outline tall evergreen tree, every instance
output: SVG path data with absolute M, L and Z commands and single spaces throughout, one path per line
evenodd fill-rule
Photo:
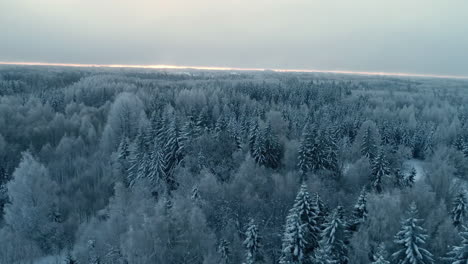
M 293 207 L 288 214 L 286 221 L 285 232 L 283 238 L 282 253 L 280 261 L 280 264 L 300 264 L 307 263 L 307 258 L 305 254 L 305 249 L 308 245 L 308 242 L 305 238 L 306 228 L 306 224 L 302 225 L 299 217 L 297 213 Z
M 317 219 L 316 221 L 318 226 L 322 228 L 323 228 L 323 225 L 326 221 L 327 216 L 328 218 L 329 209 L 321 199 L 320 195 L 317 193 L 316 192 L 314 199 L 314 204 L 315 210 L 317 213 Z
M 270 124 L 262 129 L 260 129 L 255 138 L 255 142 L 253 148 L 252 156 L 258 164 L 271 168 L 275 168 L 279 167 L 282 155 L 282 148 L 277 138 L 273 133 Z
M 254 147 L 259 131 L 259 126 L 257 121 L 256 120 L 252 120 L 250 123 L 250 128 L 248 134 L 249 145 L 251 153 L 255 152 L 254 151 Z
M 380 150 L 375 158 L 372 162 L 372 172 L 370 186 L 371 184 L 372 189 L 379 193 L 382 192 L 383 188 L 383 183 L 384 177 L 386 177 L 389 175 L 390 171 L 388 166 L 388 162 L 382 150 Z
M 148 163 L 148 172 L 147 177 L 152 189 L 153 195 L 158 195 L 167 192 L 166 179 L 165 166 L 163 158 L 159 147 L 155 144 L 154 150 L 150 153 L 149 157 L 150 159 Z
M 285 232 L 283 238 L 283 248 L 282 252 L 281 263 L 308 263 L 313 255 L 313 251 L 317 248 L 320 233 L 320 229 L 317 223 L 317 208 L 314 204 L 307 190 L 306 184 L 302 184 L 296 197 L 294 205 L 290 211 L 286 221 Z
M 366 207 L 367 203 L 367 197 L 366 190 L 363 188 L 353 209 L 352 215 L 350 220 L 349 223 L 349 227 L 350 231 L 357 231 L 359 227 L 359 225 L 365 221 L 367 217 L 368 212 Z
M 99 257 L 96 251 L 95 244 L 95 240 L 89 240 L 87 245 L 88 249 L 88 263 L 91 264 L 100 264 L 101 262 Z
M 321 235 L 320 246 L 322 249 L 328 251 L 330 255 L 331 260 L 341 264 L 348 264 L 348 251 L 347 247 L 345 243 L 346 239 L 346 229 L 344 221 L 341 216 L 339 210 L 335 209 L 331 215 L 328 218 Z
M 411 188 L 414 186 L 415 180 L 417 173 L 416 169 L 413 167 L 411 170 L 409 175 L 407 176 L 406 181 L 406 186 L 407 186 Z
M 74 257 L 72 255 L 70 251 L 67 251 L 67 253 L 64 260 L 63 261 L 64 264 L 78 264 L 78 263 Z
M 434 263 L 433 256 L 427 249 L 423 248 L 424 245 L 428 236 L 425 233 L 425 231 L 420 224 L 422 220 L 417 218 L 418 214 L 416 204 L 413 202 L 410 206 L 408 213 L 408 218 L 402 221 L 402 226 L 400 231 L 396 234 L 394 242 L 397 246 L 398 250 L 391 255 L 397 264 L 427 264 Z
M 329 157 L 327 151 L 327 143 L 325 133 L 324 131 L 319 131 L 316 133 L 316 137 L 310 151 L 310 159 L 311 167 L 314 171 L 326 169 L 328 168 L 327 166 L 329 163 Z
M 339 174 L 338 154 L 338 147 L 337 143 L 336 132 L 333 126 L 331 126 L 323 132 L 326 133 L 322 136 L 325 138 L 326 154 L 326 161 L 325 168 L 337 174 Z
M 222 238 L 218 246 L 218 252 L 220 255 L 220 264 L 228 264 L 232 261 L 230 261 L 231 255 L 230 244 L 227 240 L 223 239 Z
M 245 234 L 246 237 L 243 243 L 246 249 L 246 260 L 243 264 L 254 264 L 263 262 L 263 258 L 261 254 L 260 253 L 260 236 L 259 236 L 257 227 L 253 219 L 251 219 L 248 225 L 247 230 Z
M 452 264 L 464 264 L 468 263 L 468 231 L 466 227 L 463 227 L 463 229 L 460 233 L 460 235 L 462 239 L 461 244 L 458 246 L 454 246 L 450 252 L 448 253 L 448 257 L 445 259 L 447 260 Z
M 385 250 L 384 244 L 382 243 L 377 247 L 376 251 L 373 256 L 373 262 L 372 260 L 371 264 L 390 264 L 390 262 L 386 260 L 385 256 L 386 258 L 387 253 Z
M 370 159 L 368 160 L 373 160 L 375 156 L 377 153 L 377 145 L 375 132 L 373 128 L 370 123 L 361 129 L 363 129 L 363 130 L 361 146 L 360 145 L 361 154 L 366 157 Z
M 331 253 L 331 247 L 327 245 L 324 241 L 322 241 L 318 244 L 320 244 L 319 248 L 316 250 L 312 259 L 312 263 L 315 264 L 339 264 L 339 261 L 335 259 L 333 255 Z
M 453 223 L 456 227 L 458 227 L 464 224 L 466 216 L 467 205 L 467 201 L 465 192 L 464 191 L 460 191 L 455 198 L 453 202 L 453 208 L 451 212 L 452 219 Z
M 315 143 L 315 137 L 313 128 L 312 128 L 308 125 L 306 125 L 306 126 L 303 133 L 301 144 L 299 149 L 298 158 L 298 167 L 302 174 L 306 173 L 312 169 L 312 154 L 311 152 Z

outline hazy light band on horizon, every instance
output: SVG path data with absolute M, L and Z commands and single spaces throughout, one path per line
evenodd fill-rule
M 468 79 L 468 76 L 456 75 L 425 74 L 412 73 L 390 72 L 357 71 L 347 70 L 330 70 L 308 69 L 286 69 L 254 68 L 233 67 L 203 66 L 170 65 L 157 64 L 153 65 L 118 64 L 87 64 L 65 63 L 32 62 L 4 62 L 0 61 L 0 65 L 36 66 L 46 66 L 69 67 L 74 67 L 117 68 L 129 68 L 152 69 L 157 69 L 161 70 L 168 69 L 179 69 L 202 70 L 225 71 L 260 71 L 289 72 L 318 73 L 345 74 L 359 75 L 380 76 L 414 77 L 435 78 L 464 79 Z

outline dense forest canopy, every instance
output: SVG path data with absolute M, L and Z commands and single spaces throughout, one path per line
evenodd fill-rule
M 467 204 L 466 190 L 468 177 L 468 80 L 380 77 L 348 75 L 299 73 L 202 71 L 167 71 L 124 69 L 2 66 L 0 74 L 0 263 L 84 263 L 88 264 L 203 263 L 282 263 L 309 264 L 318 263 L 468 263 Z

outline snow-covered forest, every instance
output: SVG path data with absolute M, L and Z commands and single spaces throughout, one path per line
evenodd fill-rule
M 468 80 L 300 73 L 204 71 L 167 71 L 124 69 L 1 66 L 0 72 L 0 263 L 160 264 L 327 264 L 393 263 L 397 264 L 464 263 L 468 262 L 467 197 L 465 193 L 468 179 Z

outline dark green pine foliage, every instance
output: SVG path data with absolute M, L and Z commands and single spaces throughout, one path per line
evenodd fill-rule
M 383 189 L 383 184 L 384 178 L 388 176 L 390 173 L 388 162 L 382 150 L 380 150 L 375 158 L 372 162 L 372 173 L 370 183 L 371 188 L 377 192 L 377 193 L 381 193 Z
M 320 247 L 322 251 L 328 252 L 331 261 L 337 261 L 332 263 L 348 264 L 348 255 L 348 250 L 345 242 L 347 238 L 346 225 L 341 214 L 343 214 L 336 208 L 328 218 L 326 223 L 324 224 L 324 228 L 321 234 Z
M 390 262 L 386 260 L 386 257 L 387 253 L 385 250 L 384 244 L 382 242 L 377 248 L 372 258 L 374 260 L 370 263 L 373 264 L 390 264 Z
M 451 212 L 452 221 L 455 226 L 459 227 L 464 224 L 466 216 L 467 205 L 467 201 L 465 192 L 463 191 L 462 191 L 458 193 L 453 202 L 453 208 Z
M 452 264 L 464 264 L 468 263 L 468 231 L 466 227 L 463 227 L 463 229 L 460 233 L 460 235 L 462 239 L 461 244 L 458 246 L 454 246 L 450 252 L 448 253 L 448 257 L 445 259 L 447 260 Z
M 349 230 L 352 231 L 357 231 L 359 227 L 367 218 L 367 213 L 368 213 L 366 205 L 367 205 L 367 194 L 365 189 L 363 188 L 353 209 L 351 218 L 349 222 Z
M 432 254 L 423 247 L 428 237 L 425 233 L 425 231 L 421 225 L 422 220 L 417 218 L 418 214 L 416 204 L 413 202 L 410 206 L 408 213 L 408 218 L 402 221 L 401 230 L 396 234 L 394 242 L 397 247 L 397 251 L 391 255 L 395 263 L 402 264 L 429 264 L 434 263 Z
M 307 190 L 306 184 L 302 184 L 296 197 L 293 208 L 291 209 L 287 218 L 283 240 L 283 248 L 282 252 L 281 263 L 308 263 L 313 255 L 313 251 L 318 247 L 318 242 L 321 231 L 317 223 L 317 214 L 318 209 L 313 202 Z
M 257 227 L 253 219 L 251 219 L 248 225 L 247 230 L 245 234 L 245 239 L 243 243 L 243 244 L 246 250 L 246 259 L 244 263 L 245 264 L 251 264 L 262 263 L 263 261 L 263 257 L 260 252 L 260 236 L 259 236 Z

